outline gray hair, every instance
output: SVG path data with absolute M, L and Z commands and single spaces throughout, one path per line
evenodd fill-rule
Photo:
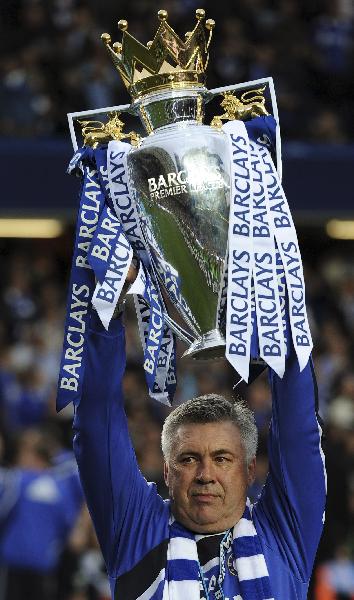
M 233 423 L 239 430 L 242 444 L 245 451 L 245 457 L 247 465 L 255 457 L 258 443 L 258 433 L 253 412 L 251 411 L 243 400 L 238 400 L 233 402 L 228 400 L 222 396 L 214 394 L 208 394 L 191 399 L 180 405 L 169 414 L 164 423 L 161 436 L 161 445 L 164 458 L 168 460 L 170 455 L 174 437 L 179 426 L 189 423 L 206 423 L 223 422 L 228 421 Z

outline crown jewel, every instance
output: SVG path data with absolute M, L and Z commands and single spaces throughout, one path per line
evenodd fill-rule
M 119 29 L 123 32 L 122 43 L 117 42 L 111 45 L 111 38 L 109 34 L 105 33 L 101 36 L 110 54 L 114 64 L 134 100 L 154 91 L 166 89 L 181 89 L 193 86 L 203 87 L 205 80 L 205 72 L 208 62 L 209 55 L 208 51 L 215 23 L 212 19 L 207 19 L 204 26 L 205 13 L 204 9 L 196 9 L 197 22 L 192 32 L 187 32 L 184 43 L 167 22 L 168 15 L 166 10 L 159 10 L 158 15 L 160 23 L 154 39 L 145 46 L 127 32 L 128 23 L 125 19 L 118 22 Z M 206 28 L 209 32 L 207 40 Z

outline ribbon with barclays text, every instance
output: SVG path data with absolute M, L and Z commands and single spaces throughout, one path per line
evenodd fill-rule
M 276 252 L 273 222 L 270 216 L 269 206 L 262 162 L 259 158 L 256 145 L 250 141 L 253 197 L 253 233 L 254 255 L 254 272 L 253 276 L 255 295 L 255 309 L 256 316 L 260 357 L 271 366 L 278 375 L 282 378 L 285 368 L 285 349 L 280 304 L 279 290 L 276 269 Z
M 265 141 L 261 139 L 250 140 L 244 122 L 232 121 L 222 127 L 228 136 L 231 167 L 231 190 L 228 245 L 228 257 L 224 279 L 220 286 L 219 307 L 219 320 L 224 313 L 223 308 L 226 303 L 226 357 L 243 379 L 248 382 L 250 359 L 259 355 L 281 378 L 284 372 L 289 339 L 288 324 L 289 320 L 292 339 L 301 371 L 307 363 L 312 349 L 312 343 L 305 303 L 305 290 L 301 258 L 295 229 L 287 201 Z
M 258 145 L 258 155 L 263 164 L 265 179 L 265 184 L 268 197 L 270 216 L 277 246 L 280 254 L 284 269 L 289 308 L 289 318 L 293 344 L 299 361 L 300 371 L 305 367 L 309 359 L 313 345 L 305 303 L 305 288 L 302 261 L 296 231 L 286 197 L 270 154 L 266 146 Z
M 183 285 L 178 272 L 165 260 L 152 231 L 148 217 L 140 206 L 136 190 L 131 186 L 126 157 L 132 146 L 122 141 L 112 141 L 107 146 L 93 150 L 85 147 L 75 153 L 68 170 L 82 175 L 82 185 L 78 215 L 58 390 L 58 410 L 72 401 L 77 405 L 80 400 L 89 312 L 92 304 L 104 326 L 108 329 L 123 288 L 133 256 L 139 260 L 139 273 L 130 291 L 134 296 L 144 357 L 144 369 L 150 396 L 164 403 L 171 403 L 176 386 L 176 342 L 174 332 L 188 343 L 199 335 L 196 319 L 181 291 Z M 305 290 L 301 258 L 295 229 L 287 201 L 271 157 L 272 136 L 275 120 L 255 119 L 246 124 L 235 120 L 222 126 L 228 140 L 231 169 L 231 187 L 227 250 L 217 309 L 216 326 L 226 333 L 226 357 L 243 379 L 248 382 L 250 361 L 261 358 L 281 377 L 283 373 L 291 338 L 302 370 L 306 364 L 312 348 L 312 343 L 305 303 Z M 189 327 L 190 333 L 182 329 L 169 315 L 160 286 L 161 281 L 169 298 Z
M 228 136 L 232 169 L 231 174 L 231 189 L 228 246 L 228 276 L 226 322 L 226 357 L 242 378 L 248 381 L 252 330 L 251 295 L 252 279 L 254 268 L 253 221 L 252 175 L 248 137 L 244 124 L 238 121 L 234 121 L 224 125 L 224 130 Z
M 140 224 L 140 216 L 133 196 L 130 191 L 127 174 L 126 157 L 131 145 L 121 142 L 111 142 L 108 147 L 94 150 L 85 147 L 77 151 L 69 164 L 68 173 L 80 173 L 83 178 L 69 291 L 63 348 L 59 378 L 57 406 L 59 411 L 72 401 L 75 406 L 79 404 L 84 370 L 84 360 L 88 321 L 92 304 L 104 326 L 108 329 L 124 285 L 131 262 L 134 254 L 140 261 L 139 274 L 130 291 L 134 295 L 144 355 L 144 368 L 150 396 L 161 402 L 171 404 L 176 386 L 176 366 L 175 337 L 170 328 L 164 321 L 164 315 L 161 303 L 162 298 L 155 284 L 156 275 L 151 263 L 150 245 L 145 241 Z
M 142 259 L 145 264 L 148 262 L 147 252 L 138 212 L 137 205 L 130 190 L 127 172 L 127 154 L 131 147 L 129 144 L 119 141 L 112 141 L 108 143 L 107 156 L 107 170 L 110 194 L 116 215 L 120 221 L 126 236 L 133 249 L 135 255 Z
M 83 172 L 80 202 L 77 221 L 75 241 L 68 295 L 63 347 L 59 375 L 57 401 L 57 409 L 60 410 L 72 402 L 77 406 L 80 401 L 85 363 L 84 359 L 91 300 L 95 287 L 95 277 L 88 260 L 88 252 L 104 203 L 104 198 L 93 156 L 92 150 L 86 148 L 75 155 L 69 166 L 70 171 L 80 168 Z
M 127 154 L 130 149 L 130 145 L 120 141 L 111 141 L 108 146 L 107 155 L 107 171 L 110 196 L 114 207 L 115 213 L 121 224 L 124 234 L 130 245 L 133 253 L 140 259 L 140 269 L 136 283 L 130 292 L 135 296 L 135 305 L 137 313 L 140 335 L 144 353 L 144 369 L 150 397 L 164 403 L 170 403 L 173 398 L 176 385 L 175 344 L 175 337 L 169 327 L 165 324 L 160 295 L 157 287 L 154 282 L 156 278 L 151 251 L 158 248 L 151 232 L 145 227 L 145 233 L 150 234 L 148 241 L 144 236 L 141 224 L 142 216 L 139 212 L 134 193 L 130 188 L 127 170 Z M 143 275 L 143 266 L 146 271 Z
M 165 404 L 170 404 L 174 396 L 177 382 L 176 371 L 175 337 L 170 328 L 163 323 L 162 311 L 156 288 L 151 282 L 150 276 L 146 274 L 144 266 L 141 261 L 138 274 L 128 293 L 133 295 L 138 319 L 139 333 L 144 353 L 144 366 L 150 397 Z

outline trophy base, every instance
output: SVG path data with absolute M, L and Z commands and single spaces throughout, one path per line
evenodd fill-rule
M 225 347 L 226 345 L 225 338 L 218 329 L 213 329 L 203 335 L 192 343 L 188 349 L 184 353 L 181 357 L 190 357 L 199 360 L 204 360 L 221 358 L 225 358 Z M 259 358 L 252 358 L 250 361 L 250 368 L 248 384 L 252 383 L 264 370 L 267 366 L 263 359 Z M 244 382 L 241 376 L 238 381 L 234 384 L 233 389 L 236 389 L 238 385 Z
M 221 358 L 225 356 L 225 346 L 226 344 L 225 339 L 218 329 L 213 329 L 203 335 L 192 343 L 190 347 L 185 351 L 182 357 L 191 357 L 198 360 L 203 360 Z

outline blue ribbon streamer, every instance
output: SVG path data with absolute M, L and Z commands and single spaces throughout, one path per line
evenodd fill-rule
M 248 121 L 245 121 L 245 125 L 249 136 L 249 139 L 255 142 L 259 142 L 265 144 L 271 151 L 275 150 L 276 144 L 276 129 L 277 125 L 276 121 L 272 115 L 262 116 L 256 117 Z
M 83 166 L 83 179 L 80 202 L 77 220 L 76 233 L 67 304 L 63 346 L 58 384 L 57 403 L 58 412 L 72 401 L 76 407 L 80 401 L 85 362 L 85 354 L 88 324 L 91 310 L 91 300 L 95 287 L 95 277 L 87 259 L 88 249 L 104 203 L 104 196 L 99 179 L 92 150 L 86 148 L 76 154 L 70 165 L 71 171 L 76 170 L 80 161 Z
M 159 299 L 157 290 L 150 276 L 147 273 L 147 283 L 143 297 L 150 307 L 150 312 L 148 330 L 144 353 L 144 368 L 147 384 L 150 391 L 153 393 L 154 389 L 156 372 L 160 350 L 164 329 L 164 322 L 162 308 Z

